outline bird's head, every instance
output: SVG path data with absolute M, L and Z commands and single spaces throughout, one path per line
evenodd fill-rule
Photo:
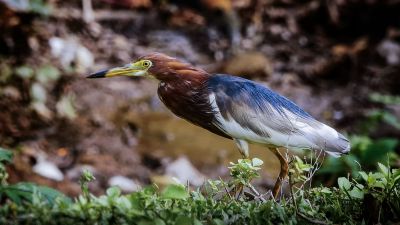
M 92 74 L 86 78 L 99 78 L 119 76 L 142 77 L 154 77 L 161 81 L 165 81 L 187 77 L 192 77 L 192 78 L 204 76 L 208 76 L 207 72 L 201 69 L 196 68 L 189 64 L 181 61 L 177 59 L 166 55 L 161 53 L 153 53 L 146 55 L 139 58 L 137 60 L 122 66 L 100 71 Z
M 122 66 L 104 70 L 94 73 L 88 76 L 87 78 L 101 78 L 119 76 L 132 76 L 130 77 L 147 76 L 152 74 L 148 70 L 153 66 L 153 62 L 150 60 L 144 59 L 140 59 L 142 60 L 135 61 Z

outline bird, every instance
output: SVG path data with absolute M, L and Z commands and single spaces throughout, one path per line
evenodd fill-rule
M 288 163 L 285 157 L 280 153 L 279 148 L 291 150 L 308 150 L 323 151 L 336 158 L 350 151 L 350 143 L 348 139 L 331 127 L 317 120 L 290 100 L 267 87 L 254 81 L 227 74 L 211 74 L 186 62 L 162 53 L 153 52 L 140 57 L 132 62 L 122 66 L 104 70 L 90 74 L 87 78 L 101 78 L 118 76 L 139 77 L 147 77 L 154 78 L 159 81 L 158 90 L 158 96 L 168 109 L 178 116 L 217 135 L 234 140 L 243 158 L 249 158 L 249 143 L 260 144 L 271 150 L 280 162 L 280 172 L 272 190 L 272 195 L 277 198 L 283 182 L 288 173 Z

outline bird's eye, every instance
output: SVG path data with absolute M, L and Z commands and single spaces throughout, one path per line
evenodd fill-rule
M 148 61 L 144 61 L 142 65 L 145 67 L 148 67 L 152 64 Z

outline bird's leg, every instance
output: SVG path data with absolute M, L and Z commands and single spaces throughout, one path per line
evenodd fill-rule
M 240 139 L 234 139 L 237 146 L 239 150 L 239 151 L 244 159 L 247 159 L 249 156 L 249 147 L 247 141 Z
M 273 192 L 272 192 L 275 199 L 278 197 L 279 189 L 280 191 L 281 187 L 283 181 L 286 177 L 288 173 L 288 164 L 286 160 L 279 151 L 278 148 L 275 148 L 271 151 L 278 157 L 281 166 L 279 175 L 273 188 Z

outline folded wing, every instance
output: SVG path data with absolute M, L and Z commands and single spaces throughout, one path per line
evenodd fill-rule
M 225 133 L 235 138 L 246 140 L 252 142 L 272 145 L 286 147 L 290 149 L 306 149 L 323 150 L 336 157 L 350 150 L 349 141 L 342 135 L 332 128 L 316 120 L 291 101 L 267 88 L 254 82 L 237 77 L 226 75 L 215 75 L 209 80 L 210 102 L 214 109 L 216 117 L 214 124 Z

